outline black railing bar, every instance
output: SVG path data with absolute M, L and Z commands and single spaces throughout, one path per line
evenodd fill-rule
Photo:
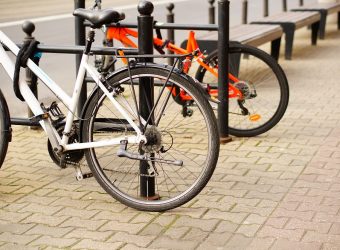
M 189 53 L 187 54 L 182 54 L 184 55 L 176 54 L 164 54 L 156 55 L 152 54 L 138 55 L 116 55 L 117 58 L 178 58 L 190 56 L 193 54 Z
M 198 30 L 213 31 L 217 31 L 218 29 L 218 25 L 214 24 L 184 24 L 166 23 L 158 22 L 154 24 L 154 28 L 165 29 L 185 30 Z M 137 28 L 137 23 L 127 23 L 123 22 L 121 23 L 114 23 L 106 25 L 108 27 L 118 27 L 133 28 Z M 89 26 L 92 25 L 88 22 L 84 22 L 84 26 Z
M 18 118 L 12 117 L 11 120 L 11 125 L 15 125 L 32 126 L 40 126 L 40 123 L 38 122 L 34 122 L 27 118 Z
M 37 49 L 42 52 L 49 53 L 53 53 L 74 54 L 82 54 L 84 50 L 84 46 L 70 45 L 61 45 L 63 46 L 57 45 L 58 46 L 52 45 L 38 45 Z M 90 50 L 92 54 L 101 55 L 109 55 L 116 54 L 118 50 L 122 51 L 127 55 L 134 55 L 138 53 L 138 49 L 133 48 L 107 47 L 94 47 Z M 22 44 L 17 44 L 18 48 L 22 46 Z M 7 48 L 4 49 L 8 50 Z

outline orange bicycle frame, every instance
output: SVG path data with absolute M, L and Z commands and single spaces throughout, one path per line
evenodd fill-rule
M 195 33 L 192 31 L 190 31 L 188 37 L 187 45 L 186 49 L 181 48 L 172 43 L 167 43 L 166 48 L 176 54 L 182 55 L 190 53 L 197 51 L 198 53 L 195 57 L 196 61 L 204 68 L 212 74 L 217 78 L 219 73 L 215 69 L 211 67 L 204 62 L 204 57 L 203 53 L 199 49 L 199 47 L 195 38 Z M 108 27 L 106 35 L 106 39 L 110 40 L 114 39 L 120 41 L 124 46 L 129 47 L 137 48 L 137 46 L 128 36 L 136 38 L 138 37 L 138 32 L 134 30 L 128 28 L 118 27 Z M 243 96 L 239 89 L 238 89 L 229 83 L 229 98 L 241 98 L 242 100 Z M 153 40 L 154 44 L 160 47 L 163 47 L 164 41 L 154 36 Z M 185 60 L 183 69 L 186 74 L 191 66 L 191 60 Z M 228 75 L 229 79 L 233 82 L 239 82 L 239 79 L 233 75 L 229 73 Z M 216 89 L 210 89 L 209 94 L 217 98 L 218 90 Z

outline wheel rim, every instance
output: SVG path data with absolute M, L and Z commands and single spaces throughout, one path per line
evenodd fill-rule
M 245 95 L 244 101 L 236 97 L 232 98 L 229 98 L 229 126 L 232 131 L 246 132 L 251 133 L 261 133 L 257 131 L 264 132 L 274 125 L 270 122 L 282 114 L 278 114 L 282 104 L 282 87 L 273 69 L 264 61 L 246 52 L 235 52 L 231 52 L 229 61 L 230 73 L 237 77 L 241 81 L 231 83 L 236 87 Z M 210 84 L 213 88 L 217 88 L 217 78 L 207 71 L 203 69 L 204 76 L 202 82 Z M 214 59 L 210 61 L 209 65 L 217 70 L 218 61 L 216 56 Z M 247 109 L 242 109 L 242 105 Z M 250 112 L 247 114 L 246 110 L 248 110 Z M 249 92 L 251 92 L 251 96 L 249 96 Z
M 123 203 L 130 202 L 141 205 L 153 206 L 177 203 L 181 204 L 190 196 L 195 195 L 200 191 L 202 183 L 208 179 L 206 169 L 211 167 L 211 141 L 210 128 L 207 124 L 207 118 L 202 112 L 203 108 L 196 104 L 189 107 L 193 112 L 192 117 L 185 117 L 181 114 L 182 108 L 171 97 L 156 131 L 157 136 L 148 138 L 152 145 L 143 149 L 148 156 L 153 156 L 159 160 L 183 160 L 183 166 L 155 161 L 154 164 L 147 162 L 150 168 L 148 173 L 141 175 L 139 169 L 140 161 L 116 157 L 118 145 L 108 149 L 100 148 L 89 150 L 89 154 L 98 177 L 104 182 L 103 187 Z M 115 120 L 115 127 L 119 121 L 114 135 L 127 135 L 132 132 L 130 127 L 117 111 L 108 105 L 102 96 L 99 100 L 100 105 L 95 108 L 96 114 L 90 121 L 89 131 L 99 124 L 95 122 L 97 118 L 103 119 L 109 113 Z M 133 94 L 132 87 L 127 85 L 129 77 L 119 80 L 125 90 L 123 94 L 124 98 L 118 98 L 120 104 L 125 107 L 129 107 L 130 113 L 137 122 L 138 118 L 133 101 Z M 149 178 L 154 175 L 156 193 L 147 193 L 146 197 L 140 195 L 141 191 L 140 186 L 141 178 Z M 91 136 L 93 141 L 99 140 L 108 134 L 102 128 Z M 127 151 L 138 155 L 138 145 L 127 145 Z M 164 103 L 169 92 L 166 88 L 159 103 Z M 155 101 L 159 95 L 161 87 L 155 87 Z M 157 106 L 155 113 L 158 118 L 162 105 Z M 157 78 L 155 82 L 164 82 L 166 76 Z M 182 89 L 190 93 L 186 86 L 176 83 Z M 136 94 L 138 98 L 138 87 L 135 87 Z M 155 77 L 153 74 L 143 76 Z

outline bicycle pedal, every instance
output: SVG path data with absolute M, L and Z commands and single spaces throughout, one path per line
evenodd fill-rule
M 60 168 L 66 169 L 65 168 L 67 167 L 66 162 L 66 154 L 61 154 L 60 160 L 59 163 Z
M 47 110 L 51 115 L 59 120 L 63 120 L 65 117 L 65 116 L 60 109 L 57 103 L 54 100 L 54 103 L 53 101 L 48 109 L 47 107 Z
M 86 179 L 92 177 L 93 177 L 93 173 L 92 172 L 84 173 L 82 172 L 80 167 L 79 166 L 75 166 L 76 176 L 75 176 L 77 181 L 82 181 L 80 180 Z

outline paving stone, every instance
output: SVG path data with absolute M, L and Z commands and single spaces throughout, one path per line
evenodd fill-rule
M 180 240 L 182 241 L 175 240 L 165 236 L 161 236 L 154 240 L 150 246 L 152 248 L 156 248 L 156 249 L 160 248 L 173 249 L 180 249 L 178 250 L 185 249 L 195 249 L 198 245 L 199 244 L 193 241 L 188 241 Z
M 232 236 L 232 234 L 224 233 L 210 233 L 208 237 L 204 239 L 204 241 L 196 248 L 199 249 L 203 249 L 201 250 L 208 249 L 223 249 L 223 247 Z
M 88 206 L 94 202 L 90 200 L 80 200 L 70 199 L 66 197 L 61 197 L 63 198 L 58 198 L 52 203 L 50 204 L 53 206 L 64 206 L 71 207 L 79 209 L 82 209 Z
M 8 232 L 14 234 L 22 234 L 26 232 L 30 229 L 36 225 L 34 224 L 24 224 L 8 222 L 4 221 L 0 221 L 0 233 L 4 232 Z
M 125 232 L 118 232 L 115 234 L 106 241 L 109 242 L 113 242 L 111 243 L 117 242 L 121 242 L 130 243 L 135 245 L 139 247 L 146 247 L 151 244 L 151 242 L 157 237 L 155 236 L 147 236 L 135 235 L 129 234 Z
M 230 222 L 231 221 L 221 221 L 218 225 L 214 232 L 219 233 L 225 233 L 229 232 L 232 233 L 236 231 L 239 226 L 239 224 Z
M 302 229 L 293 229 L 295 230 L 281 229 L 275 228 L 271 226 L 265 226 L 261 228 L 257 235 L 259 237 L 266 237 L 281 238 L 288 239 L 294 241 L 299 241 L 302 237 L 304 233 L 304 230 Z
M 338 213 L 339 209 L 339 207 L 337 206 L 331 206 L 321 205 L 310 203 L 301 203 L 297 209 L 297 211 L 308 211 L 323 212 L 334 215 Z
M 176 220 L 174 224 L 171 225 L 174 227 L 183 227 L 183 226 L 187 227 L 198 228 L 204 231 L 208 231 L 207 232 L 211 231 L 217 226 L 218 222 L 218 215 L 214 213 L 217 211 L 215 211 L 209 210 L 205 215 L 203 219 L 196 219 L 185 216 L 182 216 Z M 214 215 L 214 217 L 210 217 L 210 213 L 212 215 Z
M 307 231 L 302 240 L 304 242 L 310 242 L 325 243 L 340 244 L 340 235 L 324 234 L 312 231 Z
M 231 238 L 223 248 L 224 249 L 245 249 L 251 244 L 252 240 L 252 238 L 249 238 L 244 236 L 240 234 L 234 234 Z
M 53 215 L 56 216 L 67 216 L 78 217 L 81 219 L 89 219 L 95 216 L 95 215 L 100 212 L 97 210 L 93 210 L 77 209 L 69 207 L 66 207 L 62 209 L 58 209 L 60 210 Z
M 0 245 L 1 250 L 2 249 L 9 250 L 36 250 L 39 248 L 35 247 L 32 247 L 25 245 L 14 243 L 6 243 L 2 245 Z
M 162 233 L 162 230 L 167 230 L 162 234 L 165 236 L 167 236 L 173 239 L 179 239 L 183 237 L 192 229 L 188 227 L 177 227 L 163 228 L 162 227 L 160 231 L 154 230 L 151 231 L 150 229 L 154 229 L 156 228 L 153 224 L 152 226 L 148 226 L 147 230 L 142 230 L 144 231 L 140 234 L 143 235 L 145 234 L 145 231 L 149 231 L 149 235 L 153 235 L 157 234 L 156 232 Z
M 262 216 L 267 216 L 271 214 L 273 212 L 274 208 L 270 207 L 257 207 L 251 206 L 244 204 L 237 204 L 232 208 L 231 212 L 236 213 L 242 212 L 245 213 L 249 213 Z
M 257 184 L 250 184 L 238 182 L 233 187 L 233 189 L 247 190 L 252 190 L 262 192 L 267 192 L 272 186 L 273 185 Z
M 164 227 L 166 227 L 173 223 L 176 219 L 177 221 L 178 216 L 174 215 L 169 215 L 166 213 L 165 213 L 155 218 L 156 219 L 152 222 L 155 223 L 156 223 Z
M 280 186 L 289 187 L 292 185 L 293 181 L 293 180 L 278 179 L 274 179 L 265 177 L 261 177 L 259 181 L 258 180 L 257 184 L 261 184 L 276 185 Z
M 216 219 L 224 220 L 239 224 L 240 223 L 248 216 L 248 213 L 243 213 L 239 212 L 235 213 L 229 212 L 225 212 L 217 210 L 211 209 L 205 214 L 204 219 Z M 215 226 L 217 223 L 217 221 L 215 221 Z M 185 225 L 185 222 L 182 223 Z M 208 221 L 210 220 L 206 220 Z M 198 223 L 199 225 L 199 222 Z
M 306 250 L 317 250 L 321 248 L 321 244 L 319 243 L 308 243 L 292 241 L 287 240 L 283 239 L 279 239 L 273 244 L 272 248 L 274 249 L 281 250 L 295 249 Z
M 195 208 L 196 206 L 200 208 L 205 208 L 201 215 L 203 215 L 210 209 L 215 209 L 228 211 L 232 208 L 233 208 L 235 203 L 229 203 L 224 201 L 220 202 L 216 202 L 201 200 L 200 200 L 193 205 Z
M 256 224 L 260 224 L 260 225 L 264 223 L 266 221 L 267 217 L 265 216 L 260 216 L 256 214 L 250 214 L 243 222 L 244 225 Z
M 242 234 L 247 237 L 251 237 L 255 236 L 255 235 L 258 231 L 260 229 L 261 225 L 256 224 L 252 224 L 248 225 L 245 224 L 241 225 L 240 226 L 237 230 L 236 233 Z
M 322 196 L 314 196 L 300 195 L 289 193 L 284 197 L 284 201 L 291 201 L 296 202 L 307 203 L 320 204 L 323 200 L 324 197 Z
M 70 239 L 60 238 L 47 236 L 43 236 L 30 243 L 31 246 L 40 246 L 38 247 L 45 246 L 51 246 L 59 248 L 68 248 L 75 244 L 77 241 L 77 239 Z
M 26 223 L 30 223 L 43 224 L 49 226 L 55 226 L 59 225 L 69 218 L 69 216 L 61 216 L 57 217 L 48 215 L 45 215 L 36 213 L 26 218 L 21 222 Z
M 21 209 L 20 212 L 27 212 L 36 213 L 40 213 L 44 215 L 52 215 L 63 209 L 63 207 L 59 206 L 54 207 L 54 206 L 43 205 L 41 204 L 31 203 Z
M 12 202 L 14 203 L 6 204 L 4 202 L 4 210 L 8 211 L 9 212 L 16 212 L 20 213 L 21 209 L 29 205 L 30 203 L 25 202 L 23 203 L 16 203 Z M 28 212 L 27 214 L 29 214 Z
M 23 194 L 1 194 L 0 199 L 1 203 L 4 202 L 10 203 L 14 202 L 18 200 L 21 200 L 19 199 L 25 195 Z
M 25 196 L 21 198 L 18 202 L 27 202 L 40 204 L 45 205 L 50 205 L 50 204 L 58 199 L 58 197 L 48 197 L 44 196 L 28 195 L 30 196 Z
M 190 230 L 180 239 L 186 240 L 190 240 L 196 242 L 200 242 L 205 241 L 209 234 L 209 232 L 201 230 L 202 229 L 196 228 L 190 228 Z
M 98 229 L 98 231 L 121 231 L 133 234 L 137 234 L 139 232 L 143 229 L 145 225 L 142 223 L 135 224 L 129 223 L 122 223 L 115 221 L 109 221 L 109 222 L 105 224 Z M 96 223 L 95 224 L 97 227 Z M 100 224 L 99 222 L 98 224 Z
M 300 212 L 302 211 L 292 211 L 285 209 L 281 208 L 277 208 L 273 213 L 272 215 L 276 217 L 280 217 L 281 216 L 285 217 L 298 218 L 302 220 L 307 220 L 305 221 L 311 220 L 314 215 L 314 212 L 312 211 Z
M 279 217 L 280 218 L 270 217 L 270 219 L 269 217 L 265 223 L 265 225 L 274 227 L 275 228 L 279 228 L 277 229 L 283 228 L 286 223 L 288 222 L 289 218 Z
M 127 244 L 122 247 L 118 249 L 125 250 L 163 250 L 166 248 L 151 248 L 149 247 L 145 248 L 137 247 L 136 245 L 132 244 Z
M 85 228 L 92 231 L 97 230 L 103 225 L 106 223 L 106 220 L 100 220 L 86 219 L 82 219 L 75 217 L 68 217 L 68 219 L 63 219 L 65 220 L 60 224 L 60 227 L 68 227 L 81 228 Z M 63 217 L 65 218 L 65 216 L 61 216 L 59 217 Z
M 256 206 L 261 200 L 260 199 L 250 198 L 246 198 L 244 197 L 240 198 L 229 196 L 224 196 L 222 200 L 219 200 L 222 202 L 238 204 L 244 204 Z
M 339 235 L 340 233 L 340 223 L 333 223 L 330 229 L 329 233 L 332 234 Z
M 275 238 L 253 238 L 251 242 L 247 247 L 247 249 L 255 249 L 253 250 L 260 249 L 270 249 L 271 246 L 275 240 Z
M 322 249 L 325 250 L 329 250 L 340 249 L 340 244 L 334 244 L 328 243 L 324 243 Z
M 268 200 L 279 201 L 283 198 L 284 194 L 285 193 L 273 193 L 253 191 L 249 191 L 246 196 L 246 198 L 251 198 L 266 199 Z
M 5 211 L 1 211 L 0 216 L 0 221 L 7 221 L 15 223 L 22 222 L 23 220 L 31 215 L 31 213 L 25 212 L 26 213 L 13 212 Z
M 2 242 L 13 243 L 21 245 L 25 245 L 29 243 L 39 237 L 39 236 L 36 235 L 34 236 L 23 235 L 15 234 L 9 232 L 5 232 L 1 234 L 0 235 L 0 242 Z
M 289 202 L 283 201 L 285 202 L 280 202 L 280 204 L 278 206 L 279 208 L 284 209 L 291 211 L 293 211 L 297 210 L 297 209 L 300 204 L 299 202 L 291 201 L 287 201 Z M 307 210 L 310 211 L 312 210 Z
M 250 184 L 255 184 L 258 180 L 260 178 L 256 177 L 244 176 L 231 175 L 227 175 L 222 181 L 227 181 L 238 182 L 242 182 Z
M 329 230 L 331 226 L 331 223 L 320 223 L 309 221 L 304 221 L 299 219 L 293 218 L 289 220 L 285 227 L 285 229 L 302 229 L 314 231 L 321 233 L 327 233 Z
M 257 205 L 257 207 L 265 208 L 267 207 L 272 208 L 277 207 L 279 203 L 271 200 L 261 200 Z
M 35 226 L 30 228 L 31 229 L 24 233 L 28 235 L 44 235 L 48 236 L 61 238 L 67 234 L 68 233 L 74 230 L 74 228 L 68 227 L 65 228 L 61 227 L 48 226 L 40 224 L 39 224 Z

